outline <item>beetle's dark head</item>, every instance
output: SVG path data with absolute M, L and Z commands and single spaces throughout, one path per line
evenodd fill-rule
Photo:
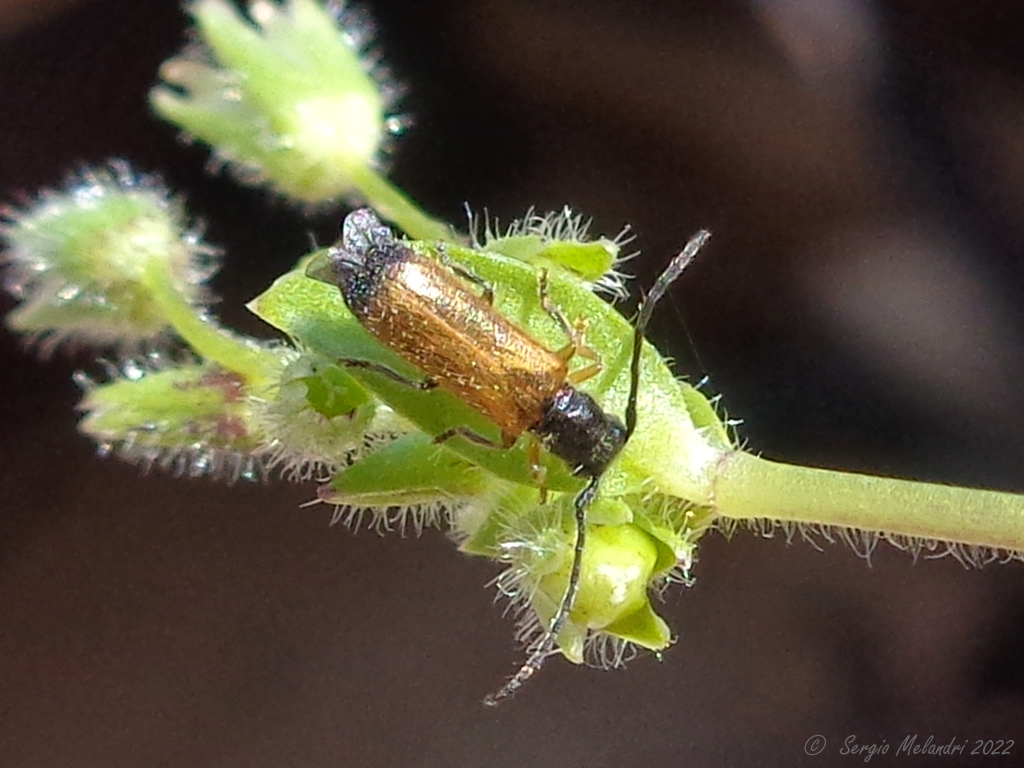
M 316 259 L 309 264 L 306 273 L 309 277 L 331 284 L 338 285 L 345 293 L 345 286 L 363 278 L 375 268 L 375 262 L 386 258 L 397 243 L 392 232 L 368 207 L 351 212 L 342 222 L 340 239 L 328 249 L 325 257 Z

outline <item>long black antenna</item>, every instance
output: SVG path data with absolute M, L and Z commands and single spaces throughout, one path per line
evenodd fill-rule
M 555 645 L 579 591 L 586 530 L 586 511 L 597 495 L 600 474 L 591 477 L 574 502 L 576 534 L 571 571 L 567 588 L 551 625 L 515 675 L 498 691 L 485 697 L 484 704 L 493 707 L 515 694 L 542 666 L 546 658 L 554 652 Z M 645 333 L 655 306 L 711 236 L 709 230 L 701 230 L 689 240 L 684 248 L 669 264 L 655 282 L 648 296 L 644 299 L 635 325 L 630 374 L 630 391 L 626 411 L 626 431 L 623 446 L 635 430 L 637 419 L 637 396 L 639 383 L 641 351 Z
M 655 307 L 671 285 L 692 261 L 696 255 L 711 237 L 710 230 L 701 230 L 692 236 L 683 249 L 669 264 L 657 279 L 647 297 L 642 300 L 640 310 L 634 328 L 633 346 L 630 373 L 630 388 L 625 415 L 626 437 L 627 442 L 635 430 L 637 423 L 637 403 L 640 373 L 640 361 L 645 334 Z
M 579 591 L 583 552 L 585 545 L 585 533 L 586 510 L 595 498 L 599 482 L 599 475 L 589 479 L 587 484 L 575 500 L 576 537 L 570 576 L 567 589 L 560 602 L 554 620 L 526 661 L 511 679 L 506 682 L 499 691 L 484 698 L 484 705 L 491 707 L 497 706 L 501 701 L 514 695 L 542 666 L 547 657 L 554 652 L 555 645 Z

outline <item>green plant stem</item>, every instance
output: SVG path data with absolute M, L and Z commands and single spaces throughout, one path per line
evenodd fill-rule
M 414 202 L 397 187 L 390 183 L 387 178 L 364 166 L 347 169 L 351 179 L 371 207 L 384 218 L 392 222 L 402 229 L 411 239 L 418 240 L 458 242 L 450 226 L 429 216 Z
M 1001 492 L 956 487 L 849 473 L 777 463 L 738 451 L 727 454 L 719 463 L 714 486 L 714 503 L 719 513 L 727 518 L 744 519 L 758 518 L 839 526 L 1018 551 L 1024 550 L 1024 496 Z
M 259 386 L 267 384 L 277 366 L 276 357 L 256 342 L 228 331 L 202 315 L 186 301 L 172 283 L 165 264 L 157 263 L 148 268 L 143 279 L 155 303 L 159 306 L 168 322 L 198 355 L 219 365 L 223 368 L 240 376 L 251 386 Z

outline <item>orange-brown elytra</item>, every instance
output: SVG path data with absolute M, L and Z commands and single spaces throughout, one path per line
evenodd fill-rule
M 539 285 L 542 305 L 570 337 L 571 344 L 559 351 L 550 350 L 492 308 L 489 287 L 482 297 L 463 281 L 484 285 L 472 275 L 419 254 L 400 242 L 370 209 L 359 209 L 345 217 L 340 241 L 329 250 L 328 268 L 310 275 L 337 285 L 348 307 L 364 327 L 382 343 L 426 374 L 426 379 L 412 380 L 378 363 L 344 358 L 343 364 L 371 369 L 422 390 L 442 386 L 498 426 L 502 439 L 500 445 L 464 427 L 455 427 L 435 437 L 438 443 L 458 435 L 480 444 L 498 448 L 511 446 L 522 433 L 530 432 L 588 482 L 574 500 L 576 537 L 568 585 L 550 626 L 515 676 L 484 702 L 492 706 L 515 693 L 541 666 L 552 650 L 577 597 L 586 533 L 586 510 L 597 494 L 599 479 L 627 442 L 636 425 L 636 400 L 643 335 L 653 307 L 711 234 L 705 231 L 696 234 L 660 277 L 642 307 L 634 333 L 630 391 L 625 421 L 604 412 L 594 399 L 573 385 L 599 370 L 598 356 L 579 342 L 577 333 L 546 296 L 546 275 L 542 273 Z M 567 361 L 576 353 L 593 363 L 570 375 Z

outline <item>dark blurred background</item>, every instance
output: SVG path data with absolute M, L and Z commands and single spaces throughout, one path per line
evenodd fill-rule
M 439 532 L 414 541 L 328 527 L 330 509 L 301 507 L 312 487 L 224 485 L 152 476 L 98 457 L 75 429 L 74 359 L 39 362 L 7 332 L 0 335 L 0 764 L 7 766 L 397 766 L 839 765 L 862 759 L 838 754 L 843 740 L 890 745 L 886 765 L 906 735 L 968 745 L 941 765 L 1013 765 L 1024 751 L 1024 564 L 968 570 L 952 560 L 920 561 L 882 545 L 869 566 L 844 547 L 711 535 L 703 542 L 693 590 L 669 590 L 663 610 L 679 638 L 662 662 L 641 657 L 625 671 L 603 673 L 554 662 L 512 704 L 489 712 L 479 702 L 522 658 L 486 584 L 496 569 L 460 556 Z M 1024 492 L 1024 5 L 1010 0 L 939 0 L 929 3 L 823 0 L 526 2 L 381 0 L 372 6 L 389 63 L 411 90 L 403 105 L 417 122 L 397 147 L 392 177 L 429 210 L 461 225 L 465 201 L 506 221 L 527 209 L 572 206 L 595 217 L 594 231 L 613 234 L 630 222 L 644 255 L 629 264 L 643 286 L 696 228 L 709 226 L 716 236 L 662 309 L 652 336 L 690 378 L 707 374 L 752 450 L 784 461 Z M 0 196 L 7 200 L 60 181 L 76 164 L 126 156 L 142 170 L 161 170 L 230 255 L 215 282 L 227 323 L 266 334 L 241 306 L 318 239 L 331 239 L 341 212 L 304 219 L 277 201 L 203 173 L 205 155 L 148 114 L 144 97 L 159 64 L 181 44 L 185 18 L 173 0 L 0 2 Z M 976 740 L 1015 739 L 1011 757 L 969 756 Z M 815 733 L 828 738 L 823 756 L 806 757 L 804 743 Z

